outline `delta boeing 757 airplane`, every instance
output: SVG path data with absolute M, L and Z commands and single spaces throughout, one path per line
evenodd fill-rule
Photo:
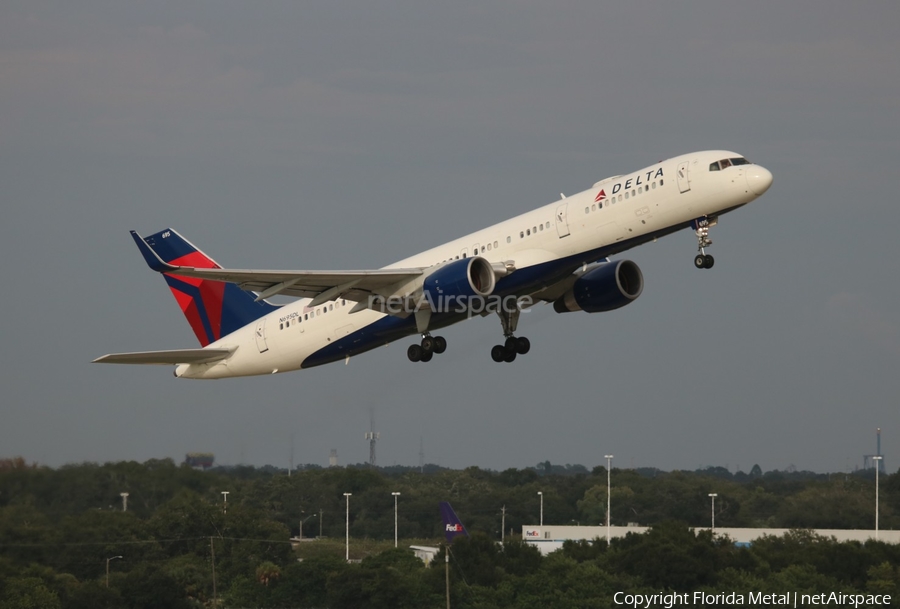
M 410 335 L 420 335 L 422 340 L 409 346 L 407 356 L 412 362 L 427 362 L 447 349 L 446 338 L 431 333 L 468 318 L 497 313 L 505 340 L 489 352 L 494 362 L 511 362 L 531 349 L 529 339 L 515 335 L 521 311 L 541 302 L 551 303 L 558 313 L 581 311 L 592 313 L 614 310 L 633 302 L 643 291 L 643 276 L 638 266 L 630 260 L 609 261 L 613 255 L 688 227 L 695 231 L 698 249 L 693 265 L 700 270 L 712 268 L 709 231 L 721 217 L 766 193 L 772 182 L 772 173 L 732 151 L 702 151 L 672 158 L 628 174 L 606 178 L 589 189 L 376 270 L 323 271 L 231 270 L 222 267 L 171 228 L 143 238 L 132 230 L 132 237 L 150 268 L 162 274 L 203 348 L 110 354 L 94 362 L 174 365 L 175 377 L 210 379 L 280 373 L 344 360 Z M 275 305 L 266 300 L 276 295 L 298 297 L 289 304 Z

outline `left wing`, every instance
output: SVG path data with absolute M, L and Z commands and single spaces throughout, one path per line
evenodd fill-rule
M 167 274 L 237 284 L 241 289 L 259 293 L 257 301 L 280 294 L 297 297 L 313 298 L 309 306 L 316 306 L 329 300 L 342 299 L 364 302 L 373 294 L 389 294 L 422 275 L 425 268 L 331 271 L 238 270 L 215 268 L 200 268 L 172 265 L 162 260 L 145 240 L 135 232 L 130 231 L 134 240 L 149 266 L 155 271 Z

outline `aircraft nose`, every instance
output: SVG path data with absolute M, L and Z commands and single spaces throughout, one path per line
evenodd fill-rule
M 773 181 L 772 173 L 763 167 L 757 165 L 753 165 L 746 171 L 746 177 L 749 189 L 757 195 L 763 195 L 769 188 Z

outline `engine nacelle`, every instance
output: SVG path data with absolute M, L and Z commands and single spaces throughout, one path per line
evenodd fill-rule
M 451 262 L 438 268 L 424 279 L 423 288 L 423 297 L 431 303 L 432 309 L 437 312 L 456 310 L 462 302 L 472 297 L 485 297 L 492 293 L 496 284 L 496 275 L 491 265 L 486 259 L 477 256 Z
M 589 271 L 577 279 L 573 286 L 561 297 L 554 302 L 554 310 L 559 313 L 583 310 L 590 313 L 609 311 L 625 306 L 640 296 L 643 288 L 643 278 L 639 267 L 629 259 L 621 261 L 606 263 Z

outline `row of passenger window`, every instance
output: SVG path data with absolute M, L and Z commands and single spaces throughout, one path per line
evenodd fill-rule
M 608 205 L 610 205 L 627 200 L 649 190 L 657 188 L 657 183 L 655 181 L 648 185 L 640 186 L 637 189 L 633 189 L 622 194 L 614 195 L 607 199 L 605 201 Z M 603 201 L 599 201 L 589 207 L 585 207 L 585 214 L 602 209 L 604 201 Z M 660 188 L 664 185 L 664 180 L 660 178 L 659 183 Z
M 279 328 L 281 330 L 288 328 L 292 326 L 324 314 L 334 310 L 335 306 L 339 308 L 347 306 L 347 300 L 341 300 L 319 307 L 314 310 L 292 319 L 287 320 L 280 323 Z
M 546 229 L 550 229 L 551 224 L 548 220 L 548 222 L 520 231 L 520 239 L 542 232 Z M 499 249 L 499 242 L 495 240 L 483 246 L 479 245 L 473 246 L 472 251 L 473 256 Z M 460 255 L 447 259 L 435 264 L 441 264 L 451 260 L 457 260 L 467 258 L 467 254 L 464 250 Z M 506 236 L 506 243 L 510 244 L 512 240 L 512 236 Z
M 523 231 L 520 231 L 520 239 L 530 236 L 539 232 L 543 232 L 545 228 L 549 230 L 550 226 L 550 222 L 549 221 L 544 224 L 539 225 Z M 510 238 L 508 237 L 506 242 L 510 242 Z

